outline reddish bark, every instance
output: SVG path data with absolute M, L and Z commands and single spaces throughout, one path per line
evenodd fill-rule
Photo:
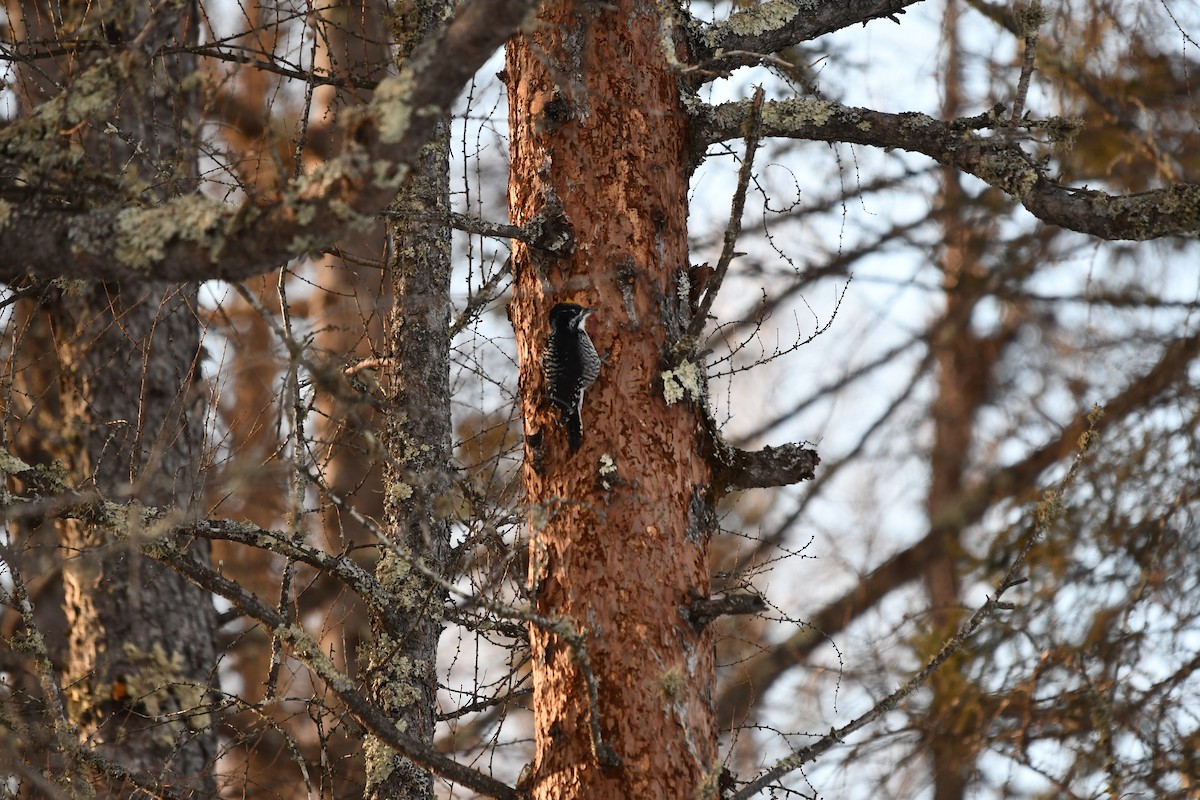
M 713 654 L 710 634 L 693 629 L 679 614 L 693 592 L 708 594 L 707 540 L 713 520 L 707 498 L 712 471 L 700 454 L 699 418 L 689 403 L 666 404 L 662 383 L 663 357 L 680 329 L 676 276 L 687 267 L 687 128 L 679 88 L 662 50 L 655 5 L 625 0 L 606 6 L 558 0 L 544 4 L 535 26 L 509 46 L 507 63 L 511 139 L 510 215 L 520 225 L 561 203 L 563 224 L 573 233 L 574 250 L 559 256 L 520 244 L 514 251 L 515 286 L 511 312 L 517 336 L 526 438 L 525 486 L 531 510 L 530 583 L 539 615 L 565 618 L 586 634 L 586 651 L 598 682 L 600 730 L 621 763 L 604 766 L 604 754 L 593 753 L 591 714 L 579 654 L 567 641 L 537 626 L 532 631 L 537 752 L 527 787 L 537 799 L 694 797 L 716 767 L 717 750 L 712 710 Z M 590 330 L 605 363 L 583 409 L 584 436 L 581 451 L 570 455 L 565 431 L 547 401 L 540 365 L 552 304 L 572 300 L 597 309 Z M 600 474 L 603 455 L 611 456 L 616 472 Z

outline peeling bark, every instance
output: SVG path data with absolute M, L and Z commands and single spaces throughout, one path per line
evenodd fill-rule
M 690 402 L 667 403 L 662 376 L 666 355 L 686 328 L 677 297 L 678 273 L 687 269 L 687 121 L 660 34 L 659 6 L 635 0 L 604 6 L 567 0 L 544 3 L 536 25 L 509 45 L 507 63 L 511 138 L 510 216 L 520 225 L 560 202 L 574 250 L 561 256 L 518 244 L 512 256 L 516 281 L 510 312 L 516 329 L 526 440 L 525 484 L 531 519 L 530 580 L 536 611 L 580 633 L 582 644 L 536 625 L 531 630 L 537 753 L 526 786 L 534 798 L 647 798 L 715 796 L 719 767 L 711 704 L 714 677 L 712 634 L 687 622 L 680 609 L 709 590 L 707 547 L 715 526 L 709 496 L 713 472 L 702 455 L 702 417 Z M 548 400 L 541 368 L 550 307 L 571 300 L 597 309 L 590 331 L 605 364 L 583 407 L 583 447 L 574 455 Z M 587 695 L 592 676 L 597 694 L 593 705 Z

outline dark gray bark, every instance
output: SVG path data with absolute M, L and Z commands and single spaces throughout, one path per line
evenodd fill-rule
M 831 0 L 821 3 L 804 3 L 793 0 L 773 0 L 740 8 L 727 19 L 705 28 L 699 36 L 694 58 L 704 70 L 727 70 L 757 62 L 756 54 L 771 54 L 798 43 L 857 24 L 863 24 L 876 19 L 890 19 L 898 22 L 906 7 L 921 0 Z
M 99 756 L 132 771 L 128 778 L 109 777 L 107 792 L 127 795 L 129 780 L 207 794 L 215 792 L 216 729 L 206 708 L 215 668 L 215 611 L 208 594 L 171 570 L 138 554 L 139 543 L 167 535 L 135 512 L 115 518 L 65 521 L 59 529 L 69 647 L 62 680 L 70 722 Z M 205 394 L 199 382 L 200 337 L 195 286 L 149 281 L 72 286 L 44 297 L 42 309 L 29 312 L 31 337 L 24 344 L 42 348 L 42 361 L 52 366 L 34 374 L 57 417 L 32 415 L 47 429 L 42 446 L 66 465 L 71 483 L 113 500 L 174 509 L 179 518 L 187 515 L 199 499 Z M 183 79 L 196 69 L 192 56 L 160 56 L 163 47 L 193 42 L 198 22 L 191 4 L 130 4 L 111 7 L 63 6 L 58 18 L 32 4 L 11 8 L 17 34 L 35 42 L 67 34 L 96 44 L 85 56 L 41 63 L 24 84 L 27 111 L 5 133 L 40 124 L 53 102 L 36 105 L 40 91 L 59 78 L 68 86 L 81 75 L 120 72 L 125 82 L 110 86 L 112 111 L 101 125 L 86 125 L 40 142 L 46 164 L 78 163 L 81 170 L 106 178 L 95 189 L 148 206 L 196 189 L 197 154 L 187 120 L 198 115 L 198 98 Z M 208 545 L 195 544 L 188 557 L 207 562 Z M 23 258 L 11 261 L 20 272 L 33 266 Z M 21 149 L 10 135 L 6 156 Z
M 208 793 L 216 789 L 211 772 L 217 753 L 216 727 L 204 708 L 215 673 L 215 612 L 209 595 L 173 571 L 138 554 L 137 543 L 162 534 L 133 514 L 117 524 L 62 523 L 61 542 L 70 555 L 63 565 L 70 649 L 66 674 L 70 717 L 101 753 L 139 773 L 158 776 L 167 784 Z M 199 343 L 194 287 L 156 285 L 122 292 L 111 286 L 95 287 L 52 310 L 58 324 L 74 323 L 70 345 L 61 351 L 68 437 L 76 443 L 63 454 L 75 478 L 109 498 L 131 498 L 150 506 L 167 506 L 185 513 L 199 497 L 198 467 L 203 445 L 204 392 L 195 384 Z M 195 545 L 192 557 L 207 563 L 208 545 Z
M 437 645 L 441 633 L 446 590 L 411 567 L 410 559 L 417 558 L 436 573 L 443 574 L 450 552 L 450 524 L 443 508 L 451 487 L 450 350 L 450 229 L 441 222 L 449 213 L 449 122 L 444 114 L 414 163 L 408 185 L 391 206 L 388 225 L 387 267 L 392 275 L 394 306 L 386 334 L 390 353 L 384 384 L 389 397 L 383 435 L 389 458 L 385 481 L 386 542 L 377 568 L 377 581 L 395 597 L 409 623 L 398 635 L 376 618 L 370 652 L 371 690 L 380 708 L 413 738 L 432 747 L 435 726 Z M 432 775 L 376 739 L 367 748 L 367 796 L 372 799 L 397 798 L 420 800 L 433 797 Z M 424 0 L 397 14 L 398 47 L 402 55 L 438 25 L 448 6 L 445 0 Z

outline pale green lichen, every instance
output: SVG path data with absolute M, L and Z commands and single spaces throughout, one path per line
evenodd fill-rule
M 1040 2 L 1034 0 L 1017 9 L 1015 15 L 1020 35 L 1024 37 L 1036 36 L 1039 27 L 1046 23 L 1050 17 Z
M 364 739 L 363 744 L 366 772 L 366 783 L 368 788 L 381 785 L 389 778 L 398 763 L 398 759 L 393 749 L 373 734 L 369 734 Z
M 295 210 L 295 220 L 298 225 L 308 225 L 315 219 L 317 210 L 315 205 L 307 204 L 297 206 Z
M 64 277 L 57 277 L 50 280 L 50 285 L 68 296 L 79 296 L 89 286 L 88 282 L 81 279 L 77 279 Z
M 813 3 L 794 0 L 769 0 L 769 2 L 760 3 L 732 14 L 729 19 L 709 29 L 705 36 L 708 44 L 713 47 L 719 46 L 724 38 L 729 35 L 746 36 L 755 36 L 778 29 L 793 19 L 803 10 L 813 8 Z
M 39 629 L 26 626 L 21 626 L 15 630 L 9 641 L 11 649 L 15 652 L 37 655 L 42 655 L 47 652 L 45 642 Z
M 376 577 L 381 586 L 391 592 L 395 592 L 407 583 L 412 569 L 411 564 L 406 560 L 388 552 L 379 562 L 376 567 Z
M 392 505 L 408 500 L 412 497 L 414 492 L 413 488 L 410 484 L 400 481 L 395 481 L 387 484 L 385 491 L 385 504 Z
M 686 686 L 686 679 L 680 670 L 673 668 L 661 673 L 658 683 L 660 691 L 666 699 L 673 701 L 680 696 Z
M 134 502 L 122 504 L 109 500 L 105 500 L 89 508 L 89 521 L 104 528 L 119 540 L 127 539 L 135 536 L 144 537 L 149 540 L 142 546 L 149 556 L 164 555 L 178 551 L 180 544 L 172 537 L 155 538 L 155 524 L 161 521 L 162 514 L 158 508 Z M 170 526 L 158 529 L 160 534 L 168 531 Z
M 406 427 L 409 421 L 407 415 L 398 413 L 391 426 L 392 433 L 390 451 L 390 457 L 396 463 L 402 465 L 409 465 L 423 453 L 422 446 L 409 433 Z M 397 320 L 397 324 L 401 324 L 403 320 Z
M 598 472 L 601 477 L 601 485 L 606 491 L 612 488 L 611 484 L 606 478 L 616 473 L 617 469 L 614 461 L 611 455 L 606 453 L 601 455 L 599 460 L 600 464 Z
M 374 185 L 381 188 L 397 188 L 404 183 L 408 175 L 408 164 L 397 164 L 379 159 L 372 164 L 373 175 L 372 180 Z
M 33 468 L 38 475 L 38 484 L 47 491 L 60 492 L 65 492 L 71 489 L 68 483 L 68 476 L 66 468 L 61 461 L 56 460 L 50 465 L 37 464 Z
M 978 177 L 987 182 L 1002 189 L 1018 199 L 1024 198 L 1035 185 L 1040 176 L 1034 168 L 1012 156 L 988 153 L 981 158 L 975 172 Z
M 1045 133 L 1058 152 L 1066 153 L 1073 149 L 1077 137 L 1084 128 L 1084 119 L 1077 117 L 1063 117 L 1055 116 L 1037 122 L 1031 126 Z
M 371 106 L 376 122 L 381 141 L 385 143 L 396 143 L 407 133 L 411 125 L 413 110 L 410 103 L 412 92 L 411 75 L 384 78 L 376 87 Z
M 81 123 L 108 111 L 117 103 L 120 93 L 118 89 L 122 80 L 120 59 L 104 59 L 97 65 L 81 73 L 71 82 L 70 91 L 65 91 L 38 106 L 33 113 L 0 129 L 0 147 L 10 159 L 24 161 L 45 171 L 56 169 L 73 170 L 83 162 L 83 150 L 74 139 L 62 136 L 62 132 L 72 130 Z M 62 146 L 47 147 L 47 142 L 58 141 Z
M 611 455 L 605 453 L 600 456 L 599 461 L 600 463 L 599 474 L 603 476 L 614 474 L 616 470 L 615 462 Z
M 296 234 L 289 242 L 287 251 L 297 256 L 305 255 L 312 250 L 317 249 L 326 242 L 321 236 L 312 236 Z
M 354 685 L 347 676 L 340 672 L 331 657 L 324 652 L 320 644 L 302 628 L 296 625 L 280 625 L 273 630 L 273 636 L 291 644 L 294 653 L 336 693 L 346 693 L 354 690 Z
M 202 684 L 185 679 L 183 654 L 176 652 L 167 653 L 161 643 L 155 643 L 148 653 L 132 643 L 126 642 L 123 646 L 123 650 L 133 669 L 124 677 L 130 701 L 141 705 L 150 717 L 157 720 L 166 712 L 192 712 L 201 706 L 206 690 Z M 205 728 L 210 722 L 208 713 L 192 714 L 188 718 L 188 726 L 193 729 Z M 164 726 L 164 735 L 169 741 L 173 741 L 178 732 L 179 724 Z
M 923 129 L 935 124 L 936 120 L 932 117 L 923 113 L 917 112 L 910 112 L 902 115 L 906 126 L 911 129 Z
M 0 447 L 0 471 L 8 475 L 15 475 L 33 469 L 30 465 L 19 458 L 11 454 L 7 449 Z
M 674 369 L 660 373 L 664 386 L 664 398 L 668 405 L 673 405 L 689 396 L 693 399 L 699 399 L 701 394 L 699 384 L 699 371 L 694 363 L 687 361 Z
M 374 218 L 359 214 L 350 204 L 338 198 L 334 198 L 328 203 L 329 210 L 334 216 L 341 220 L 347 221 L 354 220 L 354 221 L 365 220 L 371 223 L 375 222 Z
M 173 240 L 190 241 L 209 245 L 214 256 L 221 243 L 222 204 L 199 195 L 191 195 L 173 199 L 153 208 L 127 208 L 118 213 L 116 233 L 116 256 L 123 263 L 139 269 L 147 269 L 165 257 L 167 247 Z
M 770 122 L 769 116 L 777 116 L 781 122 L 791 125 L 798 123 L 808 124 L 820 126 L 826 124 L 840 107 L 838 104 L 814 98 L 793 98 L 774 104 L 770 114 L 764 114 L 764 120 Z
M 379 700 L 384 709 L 393 714 L 400 709 L 410 708 L 422 701 L 424 694 L 419 684 L 428 665 L 425 661 L 404 656 L 392 656 L 393 647 L 386 647 L 389 660 L 382 667 L 376 665 L 376 669 L 385 669 L 388 680 L 384 686 L 379 687 Z

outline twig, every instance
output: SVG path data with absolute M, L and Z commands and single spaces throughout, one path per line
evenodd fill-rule
M 34 669 L 41 685 L 44 702 L 53 720 L 52 726 L 46 732 L 53 748 L 68 756 L 69 765 L 62 776 L 47 775 L 65 797 L 83 798 L 89 795 L 85 788 L 90 782 L 82 767 L 83 761 L 72 753 L 73 741 L 78 735 L 78 731 L 67 714 L 64 696 L 54 673 L 53 663 L 47 650 L 45 640 L 38 626 L 24 580 L 15 557 L 7 547 L 0 547 L 0 559 L 7 568 L 11 583 L 10 596 L 20 615 L 24 635 L 12 635 L 10 643 L 14 650 L 24 650 L 33 656 Z
M 379 212 L 377 216 L 382 219 L 416 219 L 425 222 L 442 224 L 465 233 L 493 238 L 514 239 L 528 243 L 532 243 L 535 237 L 529 226 L 520 226 L 494 222 L 455 212 L 441 213 L 437 214 L 425 213 L 414 215 L 408 212 L 386 209 Z
M 1020 27 L 1024 42 L 1023 62 L 1015 99 L 1009 121 L 1009 126 L 1016 126 L 1023 112 L 1034 64 L 1039 35 L 1038 28 L 1047 19 L 1040 0 L 1033 0 L 1026 7 L 1017 13 L 1017 20 Z
M 506 784 L 441 754 L 398 729 L 393 721 L 355 687 L 354 683 L 324 652 L 321 644 L 298 625 L 290 624 L 285 617 L 239 584 L 201 564 L 185 552 L 155 543 L 143 550 L 147 555 L 166 564 L 201 588 L 226 598 L 248 616 L 269 628 L 273 635 L 285 642 L 295 657 L 301 661 L 339 697 L 351 715 L 368 730 L 397 752 L 433 773 L 484 795 L 502 800 L 517 800 L 517 792 Z
M 577 662 L 586 687 L 589 706 L 589 724 L 591 751 L 597 765 L 603 767 L 620 767 L 621 759 L 614 749 L 603 740 L 600 726 L 599 691 L 598 681 L 591 666 L 590 658 L 584 644 L 585 633 L 576 630 L 563 620 L 554 632 L 566 641 L 571 647 Z
M 985 602 L 927 664 L 924 668 L 867 712 L 841 728 L 833 729 L 818 741 L 778 761 L 775 765 L 731 796 L 729 800 L 747 800 L 779 778 L 813 760 L 844 740 L 848 736 L 893 710 L 906 698 L 922 686 L 937 669 L 966 643 L 985 620 L 1002 608 L 1001 597 L 1010 589 L 1026 581 L 1017 575 L 1035 545 L 1043 539 L 1051 524 L 1061 513 L 1063 496 L 1072 484 L 1085 455 L 1098 439 L 1097 427 L 1103 411 L 1096 405 L 1088 416 L 1089 428 L 1080 438 L 1077 451 L 1071 466 L 1055 488 L 1047 491 L 1036 509 L 1033 528 L 1024 545 L 996 586 L 995 594 Z
M 379 526 L 334 492 L 317 476 L 307 472 L 302 473 L 341 511 L 374 535 L 378 541 L 428 580 L 454 596 L 458 596 L 502 618 L 519 620 L 538 627 L 560 637 L 570 646 L 579 666 L 587 688 L 592 751 L 600 766 L 618 766 L 621 762 L 614 750 L 604 742 L 601 734 L 598 689 L 598 681 L 592 669 L 583 634 L 571 619 L 564 617 L 546 617 L 528 609 L 505 606 L 471 594 L 430 568 L 417 554 L 401 547 L 383 534 Z
M 451 212 L 448 216 L 450 226 L 456 229 L 466 233 L 494 238 L 508 238 L 528 242 L 533 238 L 530 232 L 526 227 L 494 222 L 454 212 Z
M 452 338 L 462 331 L 476 318 L 483 308 L 499 294 L 499 288 L 503 279 L 511 274 L 511 256 L 505 262 L 500 269 L 491 276 L 469 299 L 467 304 L 459 314 L 450 327 L 449 333 Z
M 760 140 L 764 99 L 764 90 L 759 85 L 756 89 L 752 102 L 751 115 L 746 127 L 746 147 L 731 208 L 730 219 L 724 233 L 723 249 L 713 275 L 708 281 L 705 292 L 693 317 L 683 341 L 687 354 L 694 352 L 699 344 L 699 337 L 707 321 L 708 316 L 735 253 L 734 248 L 739 237 L 746 196 L 753 170 L 754 157 Z

